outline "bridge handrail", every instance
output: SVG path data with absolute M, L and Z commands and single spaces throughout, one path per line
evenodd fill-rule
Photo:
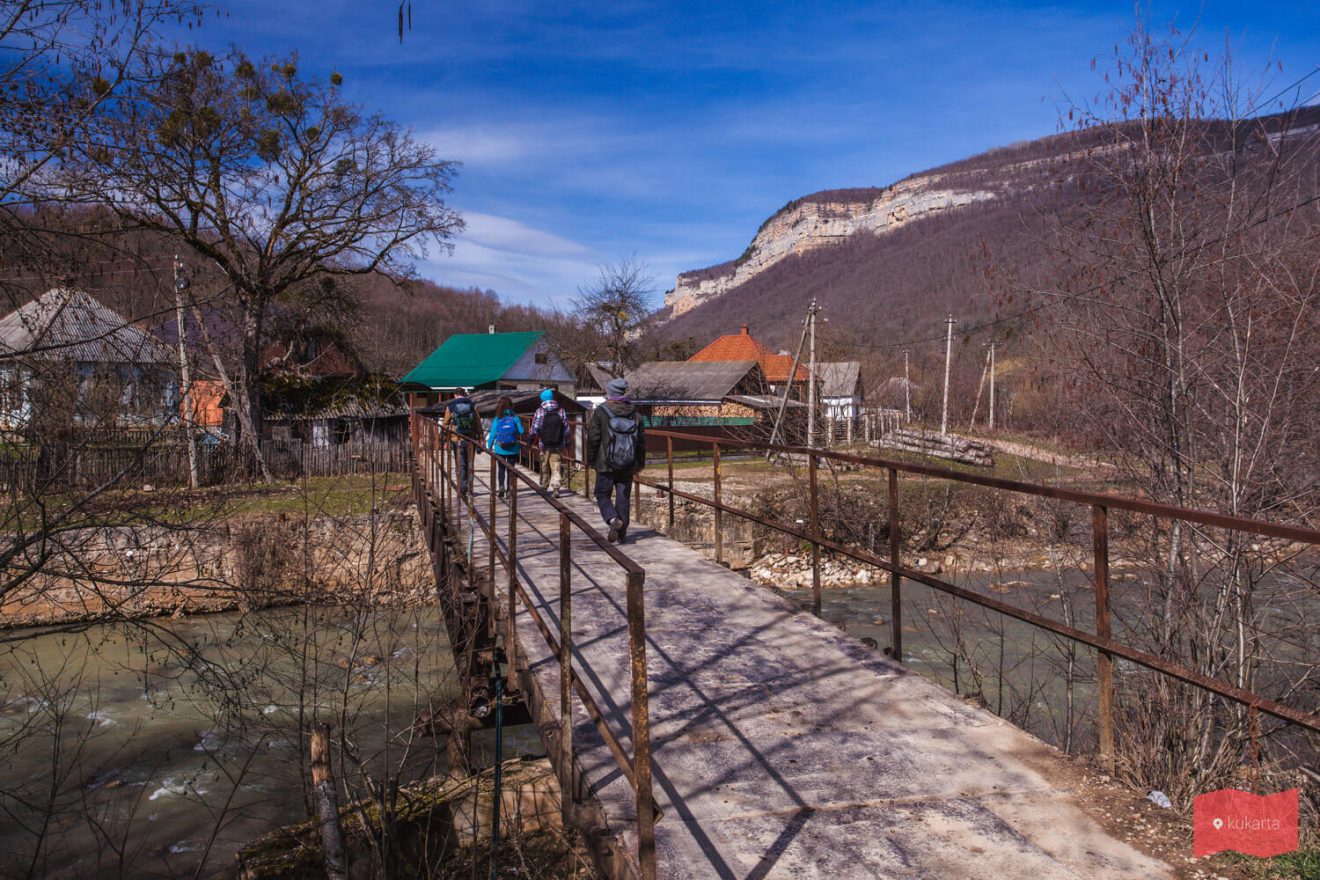
M 1242 531 L 1304 543 L 1320 544 L 1320 530 L 1282 524 L 1160 503 L 1130 496 L 1085 491 L 963 472 L 944 467 L 800 446 L 764 443 L 750 440 L 696 435 L 662 429 L 648 429 L 648 435 L 761 450 L 803 456 L 814 454 L 817 458 L 886 469 L 973 484 L 1025 494 L 1074 502 L 1090 506 L 1100 505 L 1110 509 L 1120 509 L 1238 531 Z
M 1314 545 L 1320 544 L 1320 531 L 1177 507 L 1124 496 L 1087 492 L 966 473 L 940 467 L 805 447 L 653 429 L 647 435 L 666 438 L 668 484 L 639 476 L 636 481 L 669 495 L 669 526 L 673 529 L 675 496 L 713 507 L 716 518 L 716 559 L 722 562 L 721 513 L 733 515 L 811 543 L 814 613 L 821 614 L 820 555 L 821 547 L 891 573 L 891 635 L 894 656 L 901 661 L 901 578 L 907 578 L 1097 649 L 1098 729 L 1102 759 L 1113 761 L 1113 695 L 1112 658 L 1116 656 L 1316 732 L 1320 732 L 1320 712 L 1307 713 L 1219 679 L 1203 675 L 1183 665 L 1139 650 L 1111 638 L 1110 618 L 1107 510 L 1114 508 L 1274 537 Z M 1088 633 L 901 565 L 899 549 L 897 473 L 906 472 L 1084 504 L 1091 507 L 1096 608 L 1096 634 Z M 822 459 L 884 469 L 889 473 L 889 559 L 830 539 L 820 532 L 816 464 Z M 720 447 L 733 446 L 805 457 L 808 463 L 810 522 L 802 529 L 723 503 L 721 496 Z M 674 440 L 711 445 L 715 498 L 709 498 L 674 488 Z
M 509 487 L 508 537 L 502 548 L 496 528 L 497 501 L 496 496 L 497 468 L 503 466 L 490 455 L 490 508 L 487 520 L 477 511 L 470 492 L 461 492 L 455 468 L 459 447 L 468 458 L 470 488 L 476 450 L 484 448 L 480 441 L 444 428 L 439 419 L 414 415 L 412 436 L 417 470 L 424 485 L 439 484 L 438 508 L 448 514 L 452 502 L 456 521 L 461 500 L 470 520 L 487 536 L 491 585 L 494 590 L 495 558 L 499 556 L 508 578 L 508 615 L 505 642 L 506 659 L 510 669 L 516 669 L 517 649 L 516 628 L 518 603 L 525 607 L 560 667 L 560 721 L 559 738 L 561 794 L 567 819 L 573 795 L 572 768 L 573 755 L 570 692 L 576 693 L 637 798 L 638 864 L 643 880 L 655 880 L 657 871 L 654 841 L 654 824 L 660 817 L 653 796 L 644 610 L 645 570 L 581 517 L 515 467 L 508 467 Z M 610 728 L 596 700 L 572 669 L 571 594 L 571 531 L 574 526 L 623 570 L 626 578 L 626 614 L 629 636 L 629 657 L 632 697 L 632 733 L 633 755 L 631 763 L 617 735 Z M 557 640 L 517 576 L 518 483 L 526 484 L 559 513 L 560 632 Z

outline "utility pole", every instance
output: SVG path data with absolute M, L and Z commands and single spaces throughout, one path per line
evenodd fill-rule
M 808 308 L 809 344 L 808 437 L 808 446 L 814 448 L 816 444 L 816 367 L 815 344 L 816 317 L 819 308 L 814 298 Z M 789 378 L 790 384 L 795 379 L 795 375 Z
M 176 324 L 178 336 L 178 351 L 180 374 L 181 414 L 189 464 L 189 485 L 193 490 L 199 487 L 199 467 L 193 422 L 194 415 L 191 404 L 191 391 L 190 366 L 187 358 L 185 340 L 186 333 L 184 315 L 183 291 L 189 288 L 190 282 L 181 272 L 181 263 L 176 253 L 173 262 L 173 280 L 176 304 Z
M 950 313 L 946 320 L 946 359 L 944 375 L 943 401 L 942 408 L 941 435 L 947 435 L 948 415 L 948 405 L 951 357 L 952 331 L 955 320 Z
M 783 394 L 770 439 L 770 446 L 774 446 L 780 434 L 794 377 L 796 376 L 801 359 L 802 350 L 806 342 L 809 328 L 809 317 L 804 321 L 800 338 L 793 360 L 789 376 L 783 387 Z M 773 455 L 773 450 L 767 448 L 765 460 L 769 461 Z
M 904 383 L 905 409 L 905 422 L 910 424 L 911 420 L 910 395 L 909 362 L 909 350 L 904 350 Z
M 990 341 L 990 379 L 989 402 L 989 429 L 993 432 L 995 425 L 995 341 Z

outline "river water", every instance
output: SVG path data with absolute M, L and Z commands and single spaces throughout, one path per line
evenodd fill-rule
M 353 616 L 342 609 L 297 608 L 90 627 L 78 633 L 6 633 L 0 651 L 0 876 L 65 877 L 232 875 L 236 850 L 277 825 L 306 818 L 306 731 L 314 719 L 328 721 L 345 749 L 336 773 L 353 785 L 391 775 L 405 782 L 444 770 L 444 738 L 417 728 L 416 718 L 447 703 L 457 691 L 452 656 L 437 609 L 383 610 Z M 506 755 L 541 751 L 533 729 L 506 730 Z M 474 736 L 475 761 L 493 761 L 493 740 L 488 730 Z
M 1042 630 L 910 581 L 903 582 L 903 660 L 905 665 L 976 701 L 1058 746 L 1079 745 L 1094 733 L 1090 712 L 1094 686 L 1095 663 L 1091 649 L 1068 650 L 1066 642 Z M 1095 614 L 1093 594 L 1086 572 L 1025 571 L 990 574 L 970 573 L 952 580 L 961 586 L 1084 630 L 1093 631 Z M 868 639 L 881 649 L 891 645 L 891 589 L 888 584 L 834 588 L 823 591 L 821 618 L 860 639 Z M 812 594 L 808 588 L 777 591 L 808 609 Z
M 1095 746 L 1095 651 L 1047 631 L 911 581 L 903 581 L 903 663 L 1057 746 L 1071 752 L 1084 752 Z M 1317 572 L 1313 560 L 1291 574 L 1281 571 L 1260 579 L 1248 636 L 1259 641 L 1261 651 L 1255 687 L 1264 694 L 1286 692 L 1295 672 L 1320 662 L 1320 629 L 1309 623 L 1320 610 L 1320 596 L 1314 588 Z M 1056 571 L 1030 570 L 1009 572 L 945 574 L 941 576 L 962 587 L 1087 632 L 1095 632 L 1095 597 L 1090 572 L 1064 568 Z M 835 588 L 822 591 L 822 618 L 857 638 L 868 639 L 881 649 L 891 644 L 891 593 L 887 581 L 884 585 Z M 1111 572 L 1111 623 L 1113 638 L 1136 647 L 1147 643 L 1141 628 L 1150 624 L 1159 603 L 1152 591 L 1153 576 L 1136 571 Z M 1145 669 L 1118 658 L 1114 667 L 1116 686 L 1144 681 Z M 809 610 L 812 599 L 809 588 L 776 591 Z
M 263 832 L 306 817 L 306 733 L 313 719 L 330 721 L 346 756 L 335 772 L 359 790 L 363 778 L 413 780 L 444 770 L 444 738 L 417 729 L 416 718 L 450 702 L 458 685 L 443 625 L 435 608 L 348 613 L 341 609 L 295 608 L 88 627 L 80 632 L 4 633 L 0 641 L 0 877 L 231 876 L 237 850 Z M 904 582 L 904 663 L 1053 743 L 1082 752 L 1092 744 L 1094 654 L 1040 630 L 919 585 Z M 1085 630 L 1094 630 L 1093 593 L 1085 571 L 1025 572 L 961 576 L 956 583 Z M 823 617 L 857 638 L 890 645 L 890 591 L 886 584 L 825 590 Z M 1138 618 L 1151 593 L 1131 573 L 1114 576 L 1115 637 L 1127 638 L 1126 617 Z M 542 753 L 534 728 L 527 726 L 505 732 L 505 755 Z M 1297 626 L 1286 617 L 1315 609 L 1314 599 L 1299 611 L 1265 605 L 1263 624 Z M 494 761 L 492 732 L 474 735 L 474 760 L 481 765 Z M 1288 655 L 1320 656 L 1320 638 L 1314 632 Z M 781 594 L 809 607 L 810 590 L 784 590 Z M 1120 680 L 1139 671 L 1121 661 L 1115 667 Z

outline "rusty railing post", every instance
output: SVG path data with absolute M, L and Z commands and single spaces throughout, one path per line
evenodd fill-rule
M 722 503 L 721 472 L 721 463 L 720 446 L 718 442 L 712 443 L 713 453 L 714 508 L 714 532 L 715 558 L 718 563 L 723 564 Z
M 888 498 L 890 561 L 896 568 L 899 564 L 900 543 L 898 505 L 898 480 L 897 469 L 890 467 L 888 471 Z M 901 663 L 903 658 L 902 649 L 902 628 L 901 577 L 895 572 L 891 572 L 891 640 L 894 659 Z
M 489 453 L 490 464 L 489 475 L 489 517 L 486 530 L 486 535 L 488 542 L 488 569 L 491 592 L 492 602 L 497 602 L 495 568 L 496 550 L 495 546 L 497 534 L 496 522 L 497 508 L 497 458 L 492 449 Z
M 1094 505 L 1092 509 L 1093 517 L 1094 578 L 1096 611 L 1096 636 L 1107 639 L 1111 638 L 1108 559 L 1107 510 L 1103 505 Z M 1112 771 L 1114 755 L 1113 684 L 1113 656 L 1107 651 L 1097 651 L 1097 722 L 1100 754 L 1102 763 Z
M 674 483 L 674 473 L 673 440 L 672 436 L 666 436 L 668 475 L 668 535 L 672 537 L 675 524 L 675 497 L 673 493 Z
M 443 518 L 452 523 L 453 502 L 457 492 L 457 488 L 449 479 L 452 473 L 452 468 L 449 463 L 447 445 L 443 431 L 437 429 L 433 435 L 433 446 L 432 457 L 437 478 L 442 488 L 442 502 Z
M 820 618 L 822 611 L 822 593 L 820 563 L 820 546 L 816 540 L 819 536 L 818 464 L 816 455 L 813 451 L 808 453 L 810 533 L 812 537 L 811 546 L 813 605 L 813 614 Z
M 460 522 L 462 518 L 465 503 L 462 483 L 460 478 L 461 468 L 458 455 L 466 455 L 466 449 L 452 438 L 447 441 L 442 436 L 442 459 L 448 463 L 448 479 L 453 487 L 451 494 L 451 501 L 453 509 L 454 534 L 456 539 L 460 537 L 462 528 Z
M 507 553 L 507 585 L 508 615 L 506 641 L 506 656 L 510 676 L 517 675 L 515 666 L 517 655 L 516 632 L 517 602 L 517 529 L 518 481 L 511 465 L 508 474 L 508 499 L 509 503 Z
M 588 459 L 588 441 L 589 427 L 584 419 L 581 432 L 582 450 L 581 456 L 582 460 L 583 486 L 582 494 L 584 499 L 589 499 L 593 490 L 593 476 L 594 472 Z
M 627 612 L 629 635 L 632 688 L 633 754 L 633 772 L 636 794 L 636 807 L 638 827 L 638 862 L 643 880 L 657 880 L 654 829 L 655 813 L 652 779 L 651 748 L 649 726 L 649 706 L 643 590 L 645 577 L 644 572 L 638 571 L 627 574 Z
M 560 675 L 560 775 L 561 805 L 565 827 L 569 827 L 573 817 L 572 810 L 575 798 L 573 784 L 573 746 L 571 700 L 572 677 L 571 592 L 571 540 L 570 523 L 567 513 L 561 511 L 559 518 L 559 540 L 560 562 L 559 584 L 560 590 L 560 638 L 559 653 Z

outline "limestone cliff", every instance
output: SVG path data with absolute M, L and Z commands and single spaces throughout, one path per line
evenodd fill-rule
M 663 302 L 675 318 L 751 279 L 784 258 L 837 243 L 860 233 L 883 235 L 918 218 L 994 198 L 992 191 L 952 188 L 938 174 L 914 177 L 884 189 L 828 191 L 791 202 L 764 223 L 740 259 L 706 269 L 682 273 Z

